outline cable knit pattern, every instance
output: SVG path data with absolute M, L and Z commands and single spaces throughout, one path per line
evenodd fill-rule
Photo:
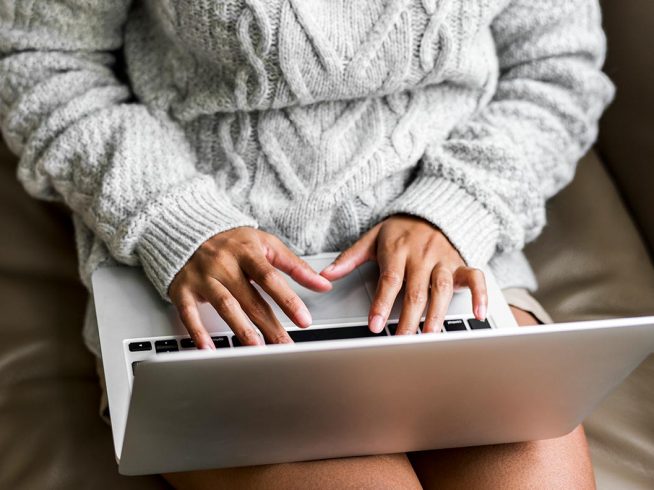
M 533 286 L 533 277 L 519 249 L 538 235 L 545 223 L 545 201 L 571 180 L 577 161 L 596 136 L 598 118 L 613 95 L 613 86 L 601 72 L 605 46 L 597 0 L 372 0 L 361 2 L 310 0 L 61 0 L 51 1 L 5 0 L 0 2 L 0 124 L 8 145 L 20 158 L 18 177 L 33 196 L 65 202 L 74 212 L 82 276 L 86 283 L 97 265 L 112 260 L 142 267 L 164 299 L 172 278 L 204 240 L 216 233 L 240 226 L 258 226 L 279 236 L 297 252 L 305 254 L 344 248 L 380 219 L 398 212 L 419 215 L 441 228 L 469 264 L 480 265 L 490 261 L 503 286 Z

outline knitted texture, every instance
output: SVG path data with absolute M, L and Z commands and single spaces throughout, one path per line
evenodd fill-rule
M 545 225 L 545 201 L 571 180 L 577 161 L 595 140 L 599 116 L 613 95 L 613 87 L 600 70 L 606 48 L 597 0 L 372 0 L 362 2 L 303 0 L 162 0 L 146 2 L 87 0 L 4 0 L 0 2 L 0 123 L 6 142 L 20 158 L 18 176 L 28 191 L 39 198 L 64 201 L 74 212 L 82 276 L 88 286 L 90 273 L 101 263 L 113 260 L 142 267 L 164 299 L 173 277 L 203 241 L 218 232 L 241 226 L 257 226 L 279 236 L 298 254 L 343 249 L 381 219 L 397 212 L 422 216 L 442 229 L 470 265 L 495 264 L 502 286 L 533 286 L 533 278 L 518 251 Z

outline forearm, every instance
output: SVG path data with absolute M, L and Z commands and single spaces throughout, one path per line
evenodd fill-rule
M 468 263 L 480 265 L 496 254 L 518 249 L 538 235 L 545 222 L 545 201 L 571 180 L 578 160 L 595 140 L 599 116 L 613 95 L 613 87 L 601 71 L 605 47 L 597 2 L 593 0 L 534 2 L 515 0 L 501 13 L 492 26 L 500 64 L 500 75 L 493 99 L 473 117 L 459 125 L 444 143 L 434 144 L 426 152 L 416 179 L 403 196 L 389 206 L 387 213 L 405 212 L 418 215 L 439 226 L 457 247 Z
M 38 198 L 64 201 L 106 245 L 113 257 L 124 263 L 142 265 L 163 296 L 173 276 L 203 241 L 218 232 L 242 225 L 257 226 L 254 221 L 237 210 L 218 190 L 212 178 L 197 172 L 194 154 L 180 128 L 164 114 L 151 113 L 144 105 L 131 102 L 132 92 L 115 75 L 113 51 L 122 45 L 122 28 L 129 3 L 95 1 L 77 16 L 74 11 L 50 8 L 42 15 L 37 11 L 2 19 L 0 34 L 0 115 L 4 137 L 12 150 L 20 156 L 18 176 L 28 191 Z

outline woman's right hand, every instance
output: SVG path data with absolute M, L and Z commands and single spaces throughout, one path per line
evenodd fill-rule
M 300 284 L 319 293 L 331 290 L 331 283 L 292 252 L 275 236 L 250 227 L 239 227 L 215 235 L 202 244 L 176 276 L 169 287 L 169 296 L 176 307 L 182 321 L 199 349 L 215 349 L 209 334 L 203 325 L 197 307 L 198 302 L 209 302 L 228 325 L 243 345 L 262 345 L 262 340 L 248 320 L 255 324 L 263 334 L 267 343 L 292 343 L 291 338 L 275 316 L 270 306 L 261 296 L 251 282 L 258 284 L 281 308 L 296 325 L 303 328 L 310 326 L 312 319 L 307 307 L 278 271 L 283 271 Z

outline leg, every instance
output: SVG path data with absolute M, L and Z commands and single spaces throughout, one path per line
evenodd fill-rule
M 560 488 L 591 489 L 595 488 L 594 477 L 586 439 L 583 429 L 581 425 L 568 435 L 554 439 L 521 443 L 428 451 L 410 454 L 409 457 L 424 488 L 463 488 L 467 489 L 484 488 L 519 489 Z M 512 307 L 514 315 L 521 326 L 538 324 L 536 320 L 528 313 Z
M 288 489 L 357 489 L 422 489 L 420 483 L 405 454 L 348 458 L 227 469 L 174 473 L 163 475 L 173 487 L 181 490 L 222 489 Z

